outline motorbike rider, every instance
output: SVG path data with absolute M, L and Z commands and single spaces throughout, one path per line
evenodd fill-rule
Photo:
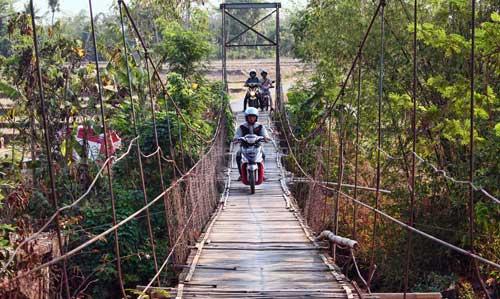
M 266 69 L 262 69 L 260 75 L 261 73 L 262 78 L 260 80 L 260 94 L 261 100 L 265 94 L 269 96 L 269 107 L 271 107 L 271 111 L 273 109 L 272 102 L 272 100 L 270 90 L 273 86 L 273 81 L 267 77 L 268 73 Z
M 244 86 L 247 87 L 252 83 L 258 84 L 259 83 L 259 79 L 257 76 L 257 72 L 255 69 L 251 69 L 249 73 L 249 77 L 245 82 Z M 250 96 L 249 92 L 247 90 L 247 92 L 244 99 L 244 107 L 243 111 L 247 111 L 246 110 Z
M 261 124 L 257 122 L 258 118 L 258 110 L 253 107 L 249 107 L 244 112 L 246 121 L 239 126 L 236 132 L 235 138 L 232 140 L 237 141 L 238 138 L 243 137 L 249 134 L 253 134 L 264 137 L 266 142 L 271 140 L 267 131 L 265 127 Z M 236 158 L 238 169 L 240 175 L 237 181 L 241 181 L 241 167 L 242 153 L 240 148 L 237 153 Z M 265 156 L 263 152 L 263 158 L 265 162 Z

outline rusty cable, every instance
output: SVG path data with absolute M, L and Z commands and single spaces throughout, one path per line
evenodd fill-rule
M 167 87 L 163 81 L 159 72 L 157 68 L 151 58 L 148 54 L 148 49 L 140 32 L 136 24 L 129 11 L 128 7 L 124 1 L 121 1 L 122 5 L 136 35 L 142 47 L 146 57 L 145 57 L 151 64 L 153 73 L 157 78 L 160 84 L 162 91 L 167 99 L 171 102 L 175 109 L 177 114 L 188 129 L 202 142 L 206 144 L 211 144 L 213 140 L 206 140 L 206 138 L 199 133 L 196 129 L 192 127 L 186 119 L 179 106 L 171 96 L 168 91 Z
M 416 129 L 417 109 L 417 15 L 418 11 L 417 0 L 414 0 L 413 25 L 413 57 L 412 96 L 413 104 L 411 125 L 412 135 L 412 152 L 416 153 L 417 133 Z M 416 193 L 415 186 L 416 188 L 416 159 L 415 155 L 412 155 L 411 163 L 410 190 L 411 194 L 410 196 L 409 219 L 409 225 L 413 227 L 414 225 L 414 208 Z M 411 231 L 408 231 L 408 235 L 406 255 L 406 261 L 404 279 L 404 299 L 405 299 L 409 288 L 409 272 L 411 260 L 412 242 L 413 235 Z
M 138 134 L 136 116 L 135 106 L 135 102 L 132 93 L 133 92 L 131 71 L 128 59 L 128 50 L 125 32 L 123 17 L 123 13 L 121 4 L 122 0 L 118 0 L 120 18 L 121 32 L 123 44 L 124 52 L 124 58 L 126 66 L 127 74 L 127 78 L 129 90 L 129 95 L 131 103 L 131 115 L 133 127 L 136 137 Z M 146 209 L 146 217 L 148 236 L 149 236 L 155 271 L 158 271 L 158 266 L 156 250 L 154 238 L 151 221 L 151 217 L 149 209 Z M 148 197 L 146 187 L 145 176 L 142 162 L 140 144 L 141 143 L 137 142 L 137 160 L 139 168 L 141 184 L 141 188 L 143 195 L 144 204 L 148 205 Z M 159 278 L 157 281 L 159 287 L 161 286 Z M 159 150 L 158 144 L 156 149 Z
M 469 149 L 469 180 L 471 184 L 469 186 L 469 202 L 468 206 L 469 220 L 469 228 L 470 250 L 473 254 L 475 252 L 474 239 L 475 239 L 474 228 L 474 187 L 473 187 L 475 167 L 474 162 L 475 154 L 474 139 L 475 119 L 474 115 L 475 101 L 475 42 L 476 33 L 475 31 L 476 23 L 476 0 L 471 0 L 471 41 L 470 64 L 470 116 Z M 483 291 L 488 299 L 492 299 L 481 276 L 480 270 L 476 260 L 472 259 L 472 262 L 475 273 Z
M 382 137 L 381 127 L 382 107 L 384 75 L 384 54 L 385 46 L 384 42 L 385 32 L 384 22 L 385 0 L 381 0 L 380 21 L 380 67 L 378 93 L 378 103 L 377 108 L 378 112 L 377 121 L 377 140 L 376 173 L 376 186 L 375 205 L 375 209 L 379 209 L 380 193 L 381 170 L 380 157 L 380 152 Z M 378 215 L 376 212 L 374 216 L 370 259 L 370 273 L 368 281 L 368 285 L 370 286 L 375 268 L 375 253 Z
M 360 121 L 361 116 L 360 105 L 361 94 L 362 74 L 362 55 L 359 60 L 358 73 L 357 88 L 356 111 L 356 119 L 355 142 L 355 164 L 354 169 L 355 167 L 354 174 L 354 198 L 358 200 L 358 188 L 359 166 L 359 130 L 361 119 Z M 353 207 L 353 232 L 352 230 L 353 239 L 356 239 L 357 234 L 356 230 L 357 220 L 357 205 L 354 204 Z
M 331 115 L 338 100 L 343 96 L 348 82 L 359 60 L 365 44 L 370 32 L 377 17 L 383 5 L 385 5 L 385 0 L 380 0 L 377 6 L 372 18 L 366 31 L 363 37 L 357 52 L 353 60 L 350 68 L 343 82 L 340 90 L 335 99 L 329 108 L 327 108 L 327 112 L 323 116 L 319 122 L 319 124 L 311 133 L 304 137 L 300 139 L 294 135 L 290 128 L 291 138 L 295 140 L 293 141 L 301 143 L 306 141 L 317 135 L 324 125 L 327 118 Z M 288 118 L 285 120 L 288 121 Z
M 35 61 L 37 70 L 38 88 L 39 89 L 40 105 L 44 135 L 45 148 L 47 153 L 47 171 L 49 172 L 50 188 L 50 199 L 53 207 L 57 212 L 58 208 L 58 199 L 56 191 L 56 187 L 54 171 L 52 164 L 51 146 L 49 138 L 50 132 L 48 127 L 47 112 L 44 93 L 43 80 L 40 65 L 40 55 L 38 47 L 37 32 L 36 28 L 35 15 L 33 0 L 30 0 L 30 9 L 33 33 L 33 41 L 35 56 Z M 57 213 L 55 219 L 55 226 L 58 244 L 61 254 L 64 254 L 65 249 L 64 249 L 59 223 L 59 218 Z M 65 293 L 67 298 L 71 298 L 68 279 L 66 260 L 65 258 L 63 261 L 63 277 Z
M 98 56 L 98 52 L 97 45 L 95 28 L 92 4 L 92 0 L 88 0 L 91 26 L 91 33 L 94 50 L 94 58 L 96 70 L 96 77 L 98 88 L 98 97 L 100 106 L 101 122 L 103 128 L 104 136 L 105 155 L 106 161 L 109 157 L 109 153 L 108 140 L 108 134 L 105 116 L 102 86 Z M 121 265 L 120 250 L 118 231 L 116 228 L 113 232 L 114 233 L 116 261 L 120 290 L 125 299 L 126 297 L 126 292 L 125 292 L 123 276 Z M 113 187 L 113 179 L 110 165 L 109 162 L 106 166 L 108 174 L 108 183 L 111 201 L 113 224 L 116 224 L 116 205 Z
M 349 200 L 373 212 L 374 212 L 387 219 L 406 229 L 418 234 L 430 240 L 440 244 L 450 249 L 477 260 L 494 267 L 500 269 L 500 265 L 494 262 L 454 245 L 440 239 L 422 231 L 413 227 L 412 227 L 382 211 L 371 206 L 359 200 L 355 199 L 342 191 L 342 195 Z M 317 184 L 322 188 L 330 191 L 337 192 L 337 189 L 329 187 L 321 182 L 316 181 L 311 175 L 307 173 L 298 161 L 296 156 L 291 148 L 289 139 L 286 133 L 282 135 L 286 138 L 285 139 L 289 153 L 288 155 L 290 156 L 297 167 L 304 176 L 309 180 Z M 282 113 L 279 113 L 280 120 L 283 116 Z
M 208 155 L 214 151 L 217 143 L 213 142 L 205 154 L 196 163 L 193 167 L 182 176 L 176 180 L 166 189 L 158 195 L 146 205 L 145 205 L 133 213 L 103 232 L 64 254 L 32 269 L 24 273 L 13 278 L 14 279 L 20 279 L 51 265 L 55 264 L 75 254 L 85 248 L 100 240 L 104 237 L 133 220 L 143 212 L 161 199 L 166 194 L 170 192 L 175 187 L 186 180 L 188 177 L 192 176 L 194 171 L 198 168 L 202 161 L 208 157 Z M 219 121 L 217 130 L 216 131 L 216 136 L 220 135 L 223 122 Z

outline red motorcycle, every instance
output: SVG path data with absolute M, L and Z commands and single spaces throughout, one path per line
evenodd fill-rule
M 262 148 L 261 143 L 265 141 L 265 137 L 249 134 L 244 137 L 240 137 L 237 141 L 241 144 L 242 161 L 241 166 L 241 177 L 243 184 L 250 186 L 251 195 L 255 193 L 255 186 L 261 184 L 264 180 L 264 165 L 263 152 Z

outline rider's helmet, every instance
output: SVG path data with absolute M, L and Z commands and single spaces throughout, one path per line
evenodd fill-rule
M 267 70 L 266 69 L 262 69 L 260 74 L 263 76 L 268 74 Z
M 249 72 L 250 77 L 254 78 L 257 74 L 257 71 L 255 69 L 251 69 Z
M 245 115 L 245 120 L 248 121 L 248 116 L 252 115 L 256 116 L 256 122 L 258 118 L 258 111 L 257 109 L 253 107 L 250 107 L 246 109 L 244 113 Z

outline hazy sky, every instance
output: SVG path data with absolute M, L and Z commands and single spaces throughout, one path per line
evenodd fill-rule
M 82 10 L 88 11 L 88 0 L 60 0 L 60 12 L 56 13 L 55 17 L 68 16 L 73 16 L 77 14 Z M 92 2 L 94 13 L 94 15 L 101 12 L 106 13 L 110 12 L 113 4 L 118 2 L 115 0 L 93 0 Z M 49 11 L 48 0 L 34 0 L 35 7 L 39 14 L 48 14 L 50 17 Z M 280 2 L 282 2 L 283 8 L 288 9 L 292 9 L 297 6 L 303 6 L 308 0 L 284 0 Z M 29 0 L 16 0 L 15 7 L 18 9 L 20 9 L 25 5 L 29 4 Z M 219 6 L 217 5 L 223 1 L 210 0 L 208 2 L 210 5 Z
M 88 0 L 60 0 L 60 12 L 56 13 L 56 17 L 59 16 L 72 16 L 78 14 L 82 10 L 88 11 Z M 102 12 L 106 13 L 110 11 L 112 4 L 116 2 L 116 0 L 93 0 L 92 2 L 94 13 L 95 14 Z M 50 11 L 48 3 L 48 0 L 34 0 L 35 10 L 39 12 L 39 14 L 44 14 Z M 15 5 L 16 9 L 20 9 L 24 6 L 29 4 L 29 0 L 16 0 Z

